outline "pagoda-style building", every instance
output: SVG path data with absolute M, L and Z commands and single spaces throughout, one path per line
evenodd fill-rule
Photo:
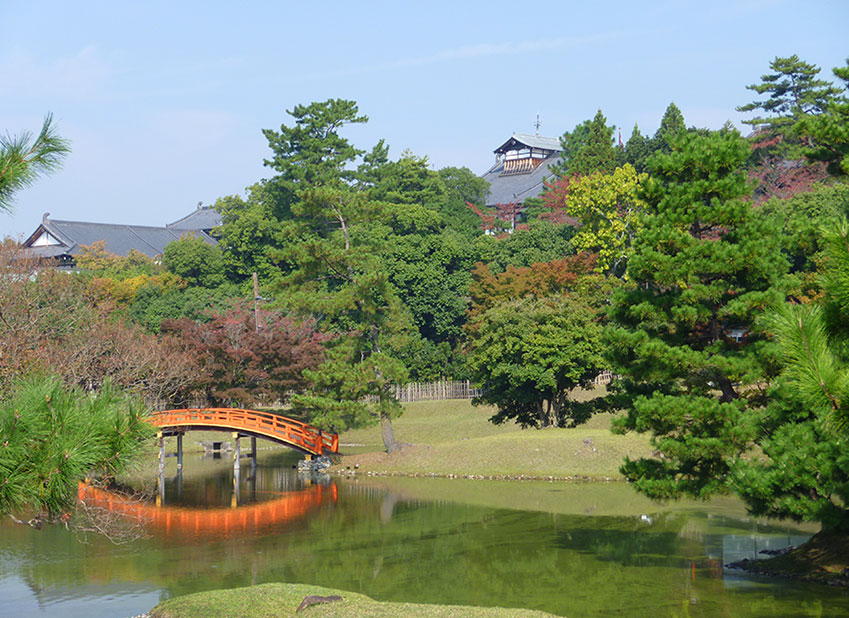
M 558 139 L 533 135 L 514 133 L 511 138 L 494 151 L 496 158 L 495 163 L 482 177 L 490 183 L 490 189 L 486 201 L 486 206 L 493 207 L 498 205 L 515 204 L 518 208 L 527 199 L 540 195 L 544 187 L 544 181 L 553 176 L 550 166 L 560 160 L 561 147 Z

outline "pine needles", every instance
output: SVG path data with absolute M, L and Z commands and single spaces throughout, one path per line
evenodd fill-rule
M 18 382 L 12 397 L 0 404 L 0 513 L 29 512 L 51 519 L 68 511 L 73 505 L 79 481 L 89 476 L 111 478 L 126 469 L 153 430 L 144 420 L 142 407 L 108 384 L 97 393 L 85 393 L 78 390 L 66 390 L 55 377 L 34 377 Z

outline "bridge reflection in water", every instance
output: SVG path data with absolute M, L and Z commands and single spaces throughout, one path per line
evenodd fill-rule
M 250 533 L 300 519 L 323 504 L 336 503 L 338 496 L 337 486 L 332 481 L 329 485 L 313 484 L 299 491 L 281 492 L 279 496 L 263 502 L 228 508 L 192 508 L 176 506 L 159 506 L 150 503 L 133 500 L 122 495 L 82 483 L 78 486 L 78 497 L 86 506 L 100 508 L 129 517 L 151 528 L 159 535 L 222 536 Z

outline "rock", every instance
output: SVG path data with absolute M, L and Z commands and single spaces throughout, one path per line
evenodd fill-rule
M 301 611 L 313 605 L 341 601 L 343 597 L 336 595 L 325 596 L 313 595 L 308 595 L 303 600 L 296 610 L 296 613 Z

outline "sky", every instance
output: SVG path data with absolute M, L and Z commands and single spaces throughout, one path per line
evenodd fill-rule
M 601 110 L 627 141 L 636 122 L 644 134 L 653 134 L 667 105 L 674 100 L 688 125 L 716 129 L 729 120 L 743 130 L 737 107 L 758 97 L 745 86 L 759 81 L 773 58 L 795 55 L 822 68 L 825 79 L 849 57 L 849 0 L 625 1 L 517 1 L 299 2 L 119 2 L 0 0 L 0 134 L 37 133 L 46 112 L 52 113 L 62 136 L 70 140 L 72 150 L 62 169 L 16 194 L 13 214 L 0 212 L 0 237 L 24 238 L 34 231 L 47 211 L 55 219 L 163 226 L 220 197 L 244 193 L 246 187 L 274 173 L 262 163 L 271 154 L 261 129 L 279 129 L 295 105 L 336 98 L 355 100 L 370 122 L 343 128 L 341 134 L 365 151 L 384 138 L 394 159 L 406 150 L 428 159 L 434 169 L 462 165 L 481 175 L 494 162 L 493 150 L 516 132 L 533 133 L 538 114 L 541 135 L 557 137 Z

